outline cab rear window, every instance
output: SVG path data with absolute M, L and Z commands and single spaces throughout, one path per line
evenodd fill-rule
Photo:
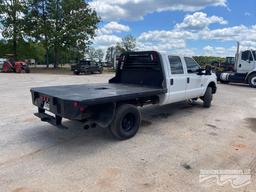
M 158 65 L 159 63 L 159 57 L 157 53 L 153 52 L 144 52 L 140 53 L 130 53 L 120 58 L 121 62 L 124 62 L 124 68 L 130 68 L 147 67 L 153 67 Z

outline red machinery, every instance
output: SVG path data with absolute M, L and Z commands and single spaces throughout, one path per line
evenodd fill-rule
M 6 73 L 11 72 L 19 73 L 23 72 L 28 73 L 30 72 L 30 69 L 28 65 L 26 65 L 28 64 L 22 61 L 16 61 L 8 60 L 10 61 L 5 61 L 3 65 L 2 72 Z

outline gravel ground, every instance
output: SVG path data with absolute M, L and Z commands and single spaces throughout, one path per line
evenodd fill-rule
M 35 74 L 0 74 L 0 115 L 1 119 L 0 124 L 1 131 L 0 138 L 0 192 L 54 192 L 58 191 L 65 192 L 107 191 L 111 192 L 172 191 L 184 192 L 191 191 L 256 191 L 255 171 L 256 163 L 256 90 L 244 85 L 219 85 L 217 94 L 214 98 L 213 106 L 209 109 L 204 109 L 199 101 L 194 107 L 185 103 L 179 103 L 166 106 L 151 106 L 142 109 L 143 119 L 142 126 L 135 138 L 122 142 L 113 140 L 105 129 L 99 128 L 84 130 L 80 124 L 76 122 L 65 121 L 65 124 L 71 128 L 67 130 L 60 130 L 44 122 L 33 116 L 37 109 L 31 104 L 30 87 L 42 86 L 106 82 L 113 74 L 82 76 Z M 220 187 L 215 179 L 199 183 L 200 170 L 245 170 L 251 168 L 251 183 L 243 187 L 234 189 L 229 182 Z M 237 176 L 232 183 L 242 183 L 243 175 Z M 225 177 L 218 175 L 220 179 Z

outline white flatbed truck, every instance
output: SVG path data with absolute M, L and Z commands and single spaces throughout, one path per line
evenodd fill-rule
M 108 128 L 114 137 L 121 140 L 128 139 L 134 136 L 137 132 L 140 126 L 141 118 L 139 107 L 150 104 L 164 105 L 185 100 L 202 98 L 204 107 L 210 107 L 213 95 L 217 90 L 217 82 L 216 75 L 209 70 L 201 69 L 199 65 L 190 57 L 179 56 L 160 53 L 155 51 L 147 51 L 143 52 L 129 52 L 121 55 L 117 68 L 115 77 L 109 80 L 109 83 L 103 84 L 93 84 L 73 85 L 49 87 L 33 88 L 31 90 L 33 104 L 38 107 L 38 111 L 35 115 L 42 120 L 62 128 L 62 118 L 84 122 L 84 126 L 95 125 Z

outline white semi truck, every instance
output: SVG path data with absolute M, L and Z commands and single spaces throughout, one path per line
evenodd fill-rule
M 220 82 L 225 83 L 233 82 L 236 83 L 242 83 L 249 84 L 251 87 L 256 88 L 256 50 L 251 50 L 239 51 L 239 42 L 237 46 L 237 51 L 235 65 L 234 72 L 225 72 L 220 74 Z

